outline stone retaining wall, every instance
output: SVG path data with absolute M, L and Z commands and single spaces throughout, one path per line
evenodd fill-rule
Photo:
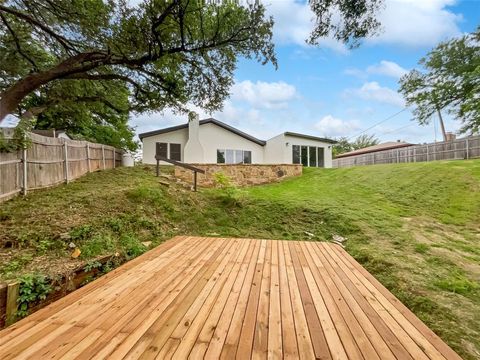
M 207 164 L 190 164 L 196 167 L 205 170 L 205 174 L 197 174 L 198 185 L 208 187 L 214 186 L 214 178 L 213 174 L 219 172 L 223 173 L 231 179 L 233 183 L 239 186 L 263 184 L 275 182 L 290 177 L 302 175 L 302 165 L 296 164 Z M 193 182 L 193 171 L 177 166 L 175 166 L 175 176 L 180 179 L 187 182 Z

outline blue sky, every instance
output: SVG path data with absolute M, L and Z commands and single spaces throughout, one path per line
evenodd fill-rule
M 402 97 L 397 93 L 399 76 L 417 66 L 417 61 L 439 42 L 475 30 L 480 23 L 480 0 L 386 0 L 385 9 L 378 15 L 384 29 L 380 36 L 367 40 L 357 49 L 350 50 L 331 39 L 325 39 L 320 47 L 307 46 L 304 41 L 310 32 L 313 16 L 306 3 L 292 0 L 265 0 L 268 13 L 275 19 L 274 38 L 279 67 L 276 71 L 272 65 L 263 66 L 253 61 L 241 59 L 235 74 L 235 84 L 231 90 L 231 96 L 225 103 L 223 111 L 212 114 L 215 118 L 228 123 L 265 140 L 284 131 L 294 131 L 313 135 L 331 137 L 347 136 L 352 138 L 395 113 L 401 113 L 365 132 L 375 135 L 383 141 L 400 139 L 411 142 L 428 142 L 442 139 L 437 123 L 421 127 L 411 120 L 410 110 L 401 111 L 404 107 Z M 173 114 L 167 110 L 161 113 L 147 114 L 132 118 L 131 124 L 137 127 L 138 133 L 185 122 L 186 117 Z M 447 131 L 456 131 L 461 125 L 446 116 Z M 211 116 L 200 109 L 192 108 L 202 117 Z

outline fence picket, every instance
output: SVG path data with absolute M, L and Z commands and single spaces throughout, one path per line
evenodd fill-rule
M 400 149 L 378 151 L 373 153 L 362 154 L 343 158 L 333 159 L 333 168 L 378 164 L 382 164 L 408 162 L 420 162 L 442 160 L 465 159 L 480 158 L 480 136 L 471 136 L 465 138 L 442 142 L 428 144 L 414 145 Z
M 8 199 L 21 193 L 26 194 L 31 190 L 54 186 L 64 182 L 69 182 L 92 171 L 116 167 L 116 149 L 109 146 L 113 153 L 113 162 L 105 160 L 105 146 L 85 141 L 80 141 L 47 137 L 36 134 L 28 134 L 32 144 L 28 149 L 12 152 L 0 152 L 0 202 Z M 0 128 L 0 133 L 4 134 L 6 141 L 13 136 L 11 129 Z M 102 150 L 102 157 L 98 156 L 99 150 Z M 92 156 L 91 149 L 98 155 Z M 92 168 L 92 159 L 96 166 Z M 103 162 L 98 166 L 99 160 Z

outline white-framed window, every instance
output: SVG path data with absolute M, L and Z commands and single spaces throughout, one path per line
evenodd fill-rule
M 234 164 L 252 164 L 252 155 L 251 151 L 245 150 L 221 149 L 217 149 L 217 163 Z
M 325 167 L 325 162 L 324 158 L 325 156 L 325 151 L 323 147 L 318 147 L 302 145 L 292 145 L 292 162 L 295 164 L 301 164 L 306 167 Z
M 181 161 L 181 144 L 173 143 L 156 142 L 156 155 L 166 158 L 178 161 Z

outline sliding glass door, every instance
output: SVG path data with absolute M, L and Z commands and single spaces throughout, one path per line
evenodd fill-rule
M 325 150 L 323 147 L 319 147 L 302 145 L 292 145 L 292 160 L 293 164 L 301 164 L 306 167 L 324 167 L 325 161 L 324 162 Z

